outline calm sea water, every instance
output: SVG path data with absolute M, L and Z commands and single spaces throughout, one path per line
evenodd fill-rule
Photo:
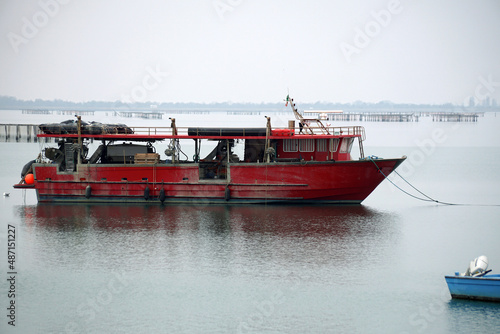
M 475 204 L 466 206 L 452 206 L 420 201 L 404 194 L 385 180 L 361 206 L 205 206 L 37 205 L 34 192 L 11 189 L 19 180 L 22 166 L 39 153 L 39 143 L 0 143 L 0 193 L 11 192 L 10 197 L 0 197 L 1 224 L 0 229 L 0 333 L 358 333 L 450 333 L 497 332 L 500 327 L 500 304 L 451 300 L 443 275 L 465 270 L 470 260 L 482 254 L 489 256 L 491 270 L 500 272 L 500 158 L 499 118 L 490 113 L 476 123 L 434 123 L 425 119 L 417 123 L 359 123 L 367 128 L 366 154 L 384 157 L 409 156 L 398 172 L 429 196 L 445 202 Z M 10 282 L 7 237 L 12 225 L 15 229 L 15 282 Z M 224 117 L 237 124 L 265 125 L 263 115 Z M 8 325 L 10 301 L 15 300 L 15 327 Z M 391 178 L 396 185 L 421 197 L 399 178 Z M 176 115 L 187 125 L 188 116 Z M 8 119 L 12 115 L 0 112 L 1 118 Z M 123 121 L 134 126 L 135 119 Z M 14 287 L 15 299 L 8 296 Z

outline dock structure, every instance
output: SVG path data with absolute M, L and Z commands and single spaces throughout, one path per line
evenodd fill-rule
M 41 141 L 48 142 L 47 138 L 38 138 L 37 135 L 39 133 L 38 124 L 0 124 L 0 141 L 5 142 L 36 142 Z
M 94 116 L 95 114 L 95 112 L 94 111 L 68 110 L 58 110 L 54 112 L 56 113 L 54 114 L 60 115 L 64 115 L 73 116 L 77 115 L 84 116 Z
M 52 111 L 43 109 L 23 109 L 22 112 L 22 114 L 42 115 L 52 115 L 53 113 Z
M 484 113 L 474 112 L 381 112 L 343 112 L 345 113 L 331 114 L 328 115 L 328 121 L 356 121 L 360 122 L 364 121 L 369 122 L 418 122 L 421 117 L 430 117 L 433 122 L 477 122 L 479 117 L 484 116 Z
M 349 113 L 329 114 L 328 116 L 328 120 L 333 121 L 357 121 L 380 122 L 418 122 L 419 116 L 413 113 L 389 112 L 380 113 L 368 112 Z
M 114 116 L 117 116 L 127 118 L 133 118 L 154 119 L 162 119 L 163 117 L 163 113 L 161 112 L 152 112 L 132 111 L 114 111 Z
M 468 113 L 446 112 L 441 112 L 439 113 L 433 113 L 431 114 L 432 118 L 432 121 L 437 122 L 477 122 L 479 115 L 476 113 Z
M 73 116 L 77 114 L 83 116 L 94 116 L 96 112 L 92 111 L 62 110 L 35 109 L 23 109 L 21 114 L 42 115 L 64 115 Z

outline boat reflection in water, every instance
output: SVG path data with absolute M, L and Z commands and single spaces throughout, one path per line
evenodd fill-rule
M 310 206 L 306 205 L 292 206 L 271 205 L 265 206 L 241 205 L 175 206 L 113 205 L 49 204 L 39 204 L 35 206 L 19 206 L 19 213 L 29 227 L 36 228 L 52 228 L 66 230 L 88 229 L 107 230 L 163 230 L 175 233 L 182 230 L 193 230 L 232 233 L 239 232 L 289 236 L 294 237 L 344 236 L 380 233 L 391 226 L 390 222 L 394 220 L 394 214 L 382 212 L 362 206 Z
M 176 270 L 188 263 L 194 267 L 210 263 L 210 270 L 243 271 L 250 267 L 263 265 L 263 261 L 272 261 L 265 264 L 271 271 L 270 263 L 296 271 L 296 266 L 317 267 L 328 263 L 328 267 L 335 268 L 355 259 L 360 271 L 369 270 L 373 257 L 383 257 L 397 240 L 396 216 L 361 206 L 158 206 L 131 205 L 39 205 L 35 206 L 19 207 L 19 214 L 25 223 L 36 254 L 44 254 L 40 261 L 46 261 L 50 257 L 61 259 L 61 253 L 70 252 L 74 261 L 87 264 L 89 269 L 99 263 L 106 268 L 112 265 L 122 268 L 132 266 L 135 261 L 139 267 L 145 261 L 158 270 L 169 268 Z M 67 265 L 71 267 L 75 264 L 68 261 Z M 96 261 L 96 252 L 100 254 Z

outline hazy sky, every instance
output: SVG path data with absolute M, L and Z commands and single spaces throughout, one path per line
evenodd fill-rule
M 288 92 L 298 101 L 369 102 L 388 100 L 399 103 L 452 103 L 461 104 L 471 96 L 481 100 L 494 98 L 500 102 L 500 1 L 436 0 L 367 1 L 363 0 L 169 0 L 149 1 L 99 0 L 0 0 L 0 94 L 25 99 L 59 99 L 75 101 L 106 100 L 176 102 L 280 102 Z

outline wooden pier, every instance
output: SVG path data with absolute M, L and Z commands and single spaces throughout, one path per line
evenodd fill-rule
M 73 116 L 77 114 L 81 116 L 94 116 L 96 112 L 92 111 L 84 111 L 78 110 L 80 111 L 72 110 L 59 110 L 37 109 L 23 109 L 21 114 L 42 115 L 64 115 Z
M 40 141 L 47 142 L 51 139 L 48 138 L 38 138 L 37 135 L 39 133 L 38 124 L 0 124 L 0 142 L 36 142 Z
M 134 112 L 128 111 L 114 111 L 112 116 L 115 116 L 127 118 L 133 118 L 154 119 L 162 119 L 163 117 L 163 113 L 161 112 L 152 112 L 132 111 Z
M 395 112 L 385 112 L 381 113 L 377 112 L 356 112 L 354 113 L 349 112 L 330 114 L 328 114 L 328 121 L 356 121 L 360 122 L 364 121 L 369 122 L 418 122 L 421 117 L 431 117 L 433 122 L 477 122 L 479 117 L 484 115 L 484 113 L 472 112 Z
M 381 113 L 367 112 L 363 113 L 346 113 L 328 114 L 328 120 L 333 121 L 357 121 L 380 122 L 418 122 L 419 116 L 413 113 L 405 113 L 391 112 Z
M 432 120 L 436 122 L 477 122 L 479 115 L 476 113 L 451 113 L 444 112 L 442 113 L 432 113 Z

